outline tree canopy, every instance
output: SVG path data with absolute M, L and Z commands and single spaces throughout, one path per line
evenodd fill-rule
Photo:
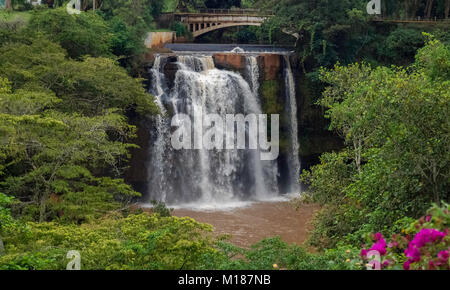
M 314 167 L 311 173 L 305 172 L 302 178 L 310 184 L 314 199 L 326 205 L 318 221 L 313 240 L 316 245 L 329 246 L 346 237 L 356 243 L 362 238 L 361 233 L 381 231 L 388 233 L 397 230 L 392 226 L 404 216 L 417 217 L 423 214 L 431 202 L 438 204 L 449 199 L 448 185 L 450 171 L 448 145 L 450 141 L 450 124 L 447 117 L 450 109 L 450 79 L 448 73 L 450 66 L 450 47 L 429 36 L 427 43 L 416 55 L 416 61 L 408 70 L 396 67 L 373 67 L 364 63 L 358 63 L 347 66 L 336 65 L 332 70 L 321 70 L 321 79 L 330 85 L 324 92 L 320 103 L 328 109 L 326 115 L 331 121 L 330 128 L 339 132 L 348 146 L 341 153 L 327 153 L 323 155 L 321 164 Z M 336 221 L 332 228 L 325 225 L 332 220 Z

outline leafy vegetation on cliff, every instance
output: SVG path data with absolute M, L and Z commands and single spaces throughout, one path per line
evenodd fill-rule
M 396 67 L 373 67 L 367 64 L 354 64 L 344 67 L 337 64 L 333 70 L 322 70 L 321 79 L 330 85 L 324 92 L 321 104 L 328 108 L 326 115 L 331 119 L 331 128 L 339 132 L 345 140 L 347 147 L 339 153 L 327 153 L 321 156 L 321 164 L 313 167 L 311 172 L 304 172 L 303 179 L 309 184 L 313 199 L 325 206 L 316 221 L 316 226 L 310 242 L 319 247 L 332 247 L 342 240 L 358 245 L 367 232 L 380 232 L 390 234 L 396 231 L 405 217 L 416 218 L 424 214 L 432 202 L 439 204 L 443 201 L 448 202 L 450 198 L 448 187 L 450 168 L 448 146 L 450 139 L 448 114 L 450 110 L 450 47 L 429 36 L 426 46 L 418 51 L 415 63 L 408 69 Z
M 270 8 L 275 11 L 275 16 L 262 25 L 263 34 L 269 41 L 277 43 L 295 43 L 297 51 L 304 66 L 305 72 L 315 72 L 322 66 L 332 66 L 338 61 L 345 64 L 363 60 L 373 63 L 404 65 L 413 61 L 415 51 L 424 44 L 421 35 L 423 31 L 431 32 L 444 41 L 449 41 L 448 23 L 420 24 L 405 24 L 379 23 L 371 22 L 372 16 L 367 15 L 366 10 L 367 0 L 328 1 L 286 0 L 284 1 L 258 1 L 259 6 Z M 402 1 L 402 5 L 397 1 L 383 1 L 382 17 L 386 19 L 401 19 L 423 17 L 432 18 L 436 17 L 442 19 L 449 15 L 444 1 L 434 1 L 432 9 L 425 12 L 423 8 L 428 1 Z M 286 35 L 283 31 L 293 34 L 297 33 L 298 39 Z
M 40 9 L 29 14 L 26 21 L 17 21 L 22 15 L 2 18 L 0 30 L 0 190 L 15 198 L 10 212 L 21 219 L 40 222 L 57 220 L 66 223 L 80 223 L 100 217 L 110 210 L 120 209 L 139 194 L 123 181 L 123 174 L 130 156 L 129 149 L 137 146 L 131 143 L 135 135 L 135 127 L 130 124 L 129 115 L 153 115 L 159 113 L 151 95 L 147 94 L 140 79 L 134 79 L 117 63 L 113 54 L 114 36 L 105 20 L 95 14 L 68 15 L 63 9 Z

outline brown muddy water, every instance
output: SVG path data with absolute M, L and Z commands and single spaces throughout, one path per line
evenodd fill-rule
M 237 208 L 224 211 L 205 211 L 189 209 L 175 209 L 172 215 L 180 217 L 190 217 L 200 222 L 211 224 L 214 228 L 215 235 L 231 234 L 231 243 L 237 246 L 242 247 L 248 247 L 264 238 L 278 236 L 287 243 L 292 243 L 301 244 L 306 240 L 308 233 L 312 228 L 311 222 L 315 213 L 319 210 L 319 206 L 312 204 L 300 205 L 299 209 L 291 202 L 258 202 L 245 207 Z

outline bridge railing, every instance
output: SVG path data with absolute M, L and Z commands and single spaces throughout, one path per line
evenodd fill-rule
M 250 15 L 274 15 L 273 11 L 268 10 L 254 9 L 199 9 L 195 11 L 190 11 L 186 9 L 179 9 L 176 13 L 182 13 L 203 14 L 222 14 L 226 15 L 229 14 Z
M 387 22 L 401 22 L 422 23 L 449 23 L 450 25 L 450 19 L 440 18 L 435 17 L 429 18 L 420 17 L 420 16 L 412 18 L 408 18 L 400 17 L 402 18 L 390 17 L 386 17 L 378 16 L 371 19 L 372 21 Z

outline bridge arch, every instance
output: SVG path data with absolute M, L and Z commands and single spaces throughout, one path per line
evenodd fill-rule
M 196 13 L 188 12 L 179 12 L 174 14 L 175 20 L 183 23 L 187 25 L 188 29 L 193 35 L 194 38 L 212 31 L 229 27 L 242 26 L 261 26 L 264 21 L 273 15 L 268 13 L 264 14 L 257 10 L 234 9 L 226 10 L 219 10 L 216 9 L 212 10 L 204 10 Z
M 261 23 L 256 23 L 252 22 L 246 23 L 242 22 L 244 23 L 220 23 L 212 25 L 208 27 L 203 28 L 196 31 L 190 30 L 191 31 L 194 38 L 212 31 L 216 30 L 230 27 L 245 26 L 261 26 Z

